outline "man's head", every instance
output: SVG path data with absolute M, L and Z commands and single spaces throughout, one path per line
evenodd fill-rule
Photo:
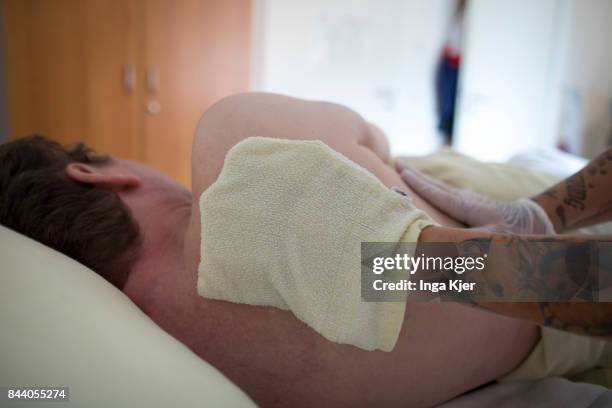
M 96 155 L 84 144 L 64 147 L 41 136 L 32 136 L 0 144 L 0 223 L 63 253 L 89 267 L 117 287 L 122 288 L 126 281 L 132 264 L 137 256 L 141 240 L 138 226 L 129 209 L 121 200 L 118 191 L 139 186 L 137 177 L 104 170 L 112 167 L 114 160 L 107 156 Z

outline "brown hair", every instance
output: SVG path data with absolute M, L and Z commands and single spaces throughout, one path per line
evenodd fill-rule
M 41 136 L 35 135 L 0 144 L 0 223 L 10 228 L 61 252 L 92 269 L 118 288 L 124 286 L 140 245 L 140 236 L 138 226 L 129 209 L 114 191 L 74 181 L 65 174 L 65 166 L 75 162 L 98 166 L 111 162 L 111 157 L 96 154 L 83 143 L 65 147 Z

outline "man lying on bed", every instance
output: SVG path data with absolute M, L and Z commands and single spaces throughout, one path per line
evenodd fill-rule
M 458 228 L 458 223 L 433 208 L 411 191 L 388 163 L 388 147 L 383 135 L 352 111 L 336 104 L 304 101 L 284 96 L 252 93 L 225 98 L 204 113 L 195 133 L 192 161 L 192 192 L 146 166 L 118 159 L 107 159 L 92 154 L 83 145 L 68 150 L 39 137 L 17 140 L 0 146 L 0 222 L 80 261 L 124 291 L 155 322 L 225 374 L 263 406 L 367 406 L 417 406 L 435 404 L 508 374 L 524 360 L 539 339 L 539 329 L 534 325 L 456 304 L 408 303 L 401 335 L 393 352 L 368 351 L 328 341 L 286 311 L 203 299 L 196 292 L 200 236 L 199 196 L 218 178 L 228 149 L 247 137 L 257 135 L 286 139 L 318 139 L 371 172 L 387 186 L 398 186 L 412 196 L 415 204 L 442 225 Z

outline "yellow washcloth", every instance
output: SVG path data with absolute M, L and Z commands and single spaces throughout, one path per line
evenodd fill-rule
M 298 318 L 331 341 L 350 344 L 368 350 L 392 350 L 398 338 L 404 315 L 405 302 L 361 302 L 361 242 L 381 242 L 416 241 L 421 230 L 433 222 L 427 215 L 413 206 L 409 200 L 386 187 L 370 173 L 320 141 L 294 141 L 257 137 L 243 140 L 229 151 L 218 180 L 203 193 L 200 199 L 201 223 L 201 257 L 198 280 L 198 293 L 203 297 L 247 304 L 271 306 L 290 311 Z

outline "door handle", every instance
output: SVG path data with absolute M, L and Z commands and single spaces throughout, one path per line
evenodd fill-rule
M 155 65 L 148 65 L 146 69 L 146 78 L 147 90 L 149 94 L 154 95 L 158 92 L 160 84 L 160 79 L 158 67 Z
M 123 88 L 125 93 L 129 95 L 133 92 L 135 85 L 136 79 L 136 75 L 135 70 L 133 64 L 124 64 L 123 69 Z

